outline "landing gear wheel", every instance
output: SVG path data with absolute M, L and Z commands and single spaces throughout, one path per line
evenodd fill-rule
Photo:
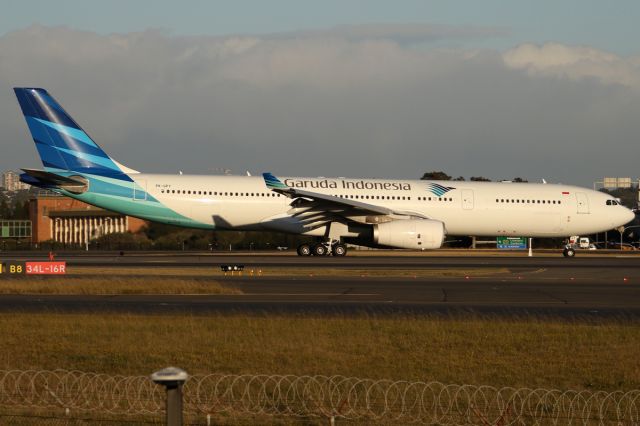
M 317 244 L 313 246 L 313 255 L 316 256 L 324 256 L 326 255 L 328 251 L 327 247 L 323 244 Z
M 572 248 L 565 248 L 563 251 L 564 258 L 565 257 L 570 258 L 575 257 L 575 250 Z
M 340 243 L 333 245 L 333 247 L 332 252 L 333 256 L 340 257 L 346 256 L 347 250 L 346 246 Z
M 311 247 L 307 244 L 302 244 L 297 248 L 297 252 L 299 256 L 310 256 L 311 254 Z

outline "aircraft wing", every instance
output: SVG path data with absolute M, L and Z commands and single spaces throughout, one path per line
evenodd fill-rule
M 297 216 L 312 227 L 322 225 L 336 219 L 336 216 L 348 219 L 354 216 L 375 215 L 391 216 L 429 218 L 419 213 L 397 210 L 373 204 L 302 189 L 292 188 L 286 185 L 271 173 L 263 173 L 266 186 L 273 191 L 294 199 L 291 205 L 298 210 L 291 216 Z

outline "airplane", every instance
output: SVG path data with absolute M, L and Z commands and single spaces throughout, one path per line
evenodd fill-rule
M 347 255 L 347 243 L 372 247 L 426 250 L 441 247 L 447 235 L 466 236 L 487 236 L 563 237 L 603 232 L 623 225 L 634 219 L 634 213 L 608 194 L 576 186 L 540 183 L 484 182 L 294 177 L 277 177 L 269 172 L 259 176 L 218 176 L 149 174 L 130 169 L 108 156 L 44 88 L 14 88 L 15 93 L 45 169 L 22 169 L 21 181 L 112 211 L 146 220 L 185 227 L 212 230 L 252 230 L 273 231 L 317 237 L 317 244 L 302 244 L 296 249 L 300 256 Z M 563 250 L 564 257 L 574 257 L 575 251 L 568 246 Z

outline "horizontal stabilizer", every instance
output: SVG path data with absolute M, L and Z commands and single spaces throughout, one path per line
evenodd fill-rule
M 21 174 L 20 179 L 22 182 L 39 187 L 50 188 L 59 188 L 67 190 L 74 193 L 81 193 L 88 189 L 87 181 L 80 177 L 68 177 L 59 175 L 48 171 L 33 169 L 22 169 L 25 173 Z

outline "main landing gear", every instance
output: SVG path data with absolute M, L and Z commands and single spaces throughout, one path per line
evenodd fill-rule
M 347 255 L 347 249 L 345 245 L 337 241 L 332 244 L 326 243 L 318 243 L 314 245 L 304 244 L 298 246 L 297 250 L 298 256 L 321 256 L 332 255 L 337 257 L 341 257 Z

